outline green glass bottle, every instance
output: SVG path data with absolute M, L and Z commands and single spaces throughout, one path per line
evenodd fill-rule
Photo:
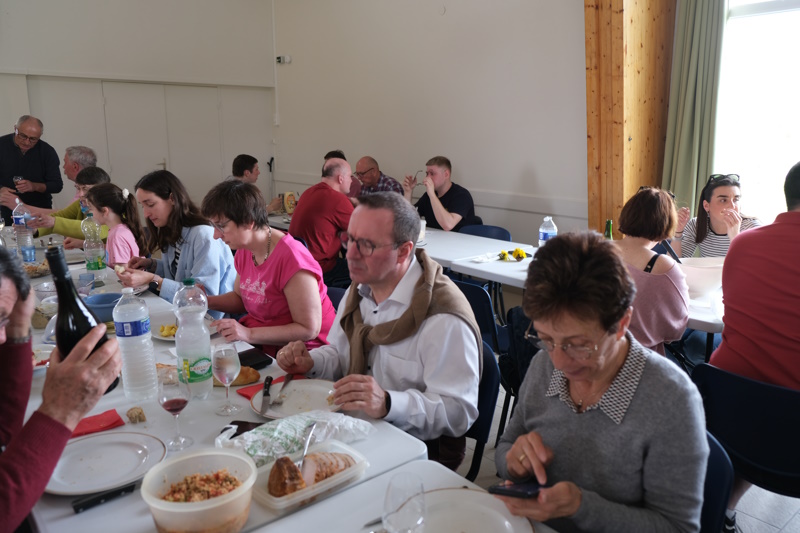
M 607 218 L 605 226 L 604 237 L 609 240 L 613 240 L 612 224 L 612 220 Z

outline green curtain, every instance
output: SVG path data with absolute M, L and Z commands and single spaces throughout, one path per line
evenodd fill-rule
M 680 0 L 676 23 L 670 90 L 669 110 L 662 181 L 662 187 L 673 192 L 679 202 L 688 205 L 693 214 L 698 202 L 699 194 L 712 171 L 714 145 L 716 108 L 718 93 L 722 37 L 727 7 L 727 0 Z

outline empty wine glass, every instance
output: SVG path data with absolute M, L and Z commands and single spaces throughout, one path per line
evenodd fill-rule
M 399 473 L 392 477 L 386 492 L 384 504 L 384 512 L 382 516 L 382 524 L 387 533 L 421 533 L 424 529 L 425 510 L 424 491 L 422 481 L 420 477 L 412 473 Z
M 229 344 L 220 344 L 215 347 L 212 356 L 212 370 L 213 374 L 226 388 L 226 402 L 214 412 L 221 416 L 228 416 L 239 412 L 242 410 L 241 406 L 232 404 L 229 399 L 229 388 L 231 383 L 236 379 L 240 372 L 241 368 L 241 364 L 238 354 L 233 345 Z
M 194 440 L 190 437 L 186 437 L 181 435 L 178 417 L 189 401 L 191 394 L 185 373 L 182 369 L 176 368 L 169 368 L 159 371 L 158 380 L 158 400 L 161 406 L 167 411 L 174 416 L 176 427 L 176 436 L 167 443 L 169 451 L 180 451 L 192 445 Z M 182 374 L 184 379 L 180 379 Z

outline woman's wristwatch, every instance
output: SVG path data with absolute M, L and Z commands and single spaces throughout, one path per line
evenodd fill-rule
M 163 282 L 163 278 L 156 276 L 154 276 L 148 287 L 150 291 L 156 294 L 160 294 L 160 292 L 161 286 Z M 158 278 L 158 281 L 156 281 L 156 278 Z

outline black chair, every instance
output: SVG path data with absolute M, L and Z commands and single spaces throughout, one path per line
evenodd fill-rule
M 346 291 L 347 290 L 342 288 L 336 287 L 327 287 L 327 294 L 333 305 L 335 307 L 333 308 L 338 310 L 339 304 Z
M 512 239 L 510 232 L 506 229 L 499 226 L 487 225 L 469 225 L 461 228 L 459 231 L 461 233 L 510 242 Z M 491 296 L 495 311 L 495 315 L 499 318 L 501 325 L 506 313 L 502 290 L 502 284 L 489 281 L 484 284 Z
M 695 368 L 691 376 L 703 397 L 708 431 L 716 437 L 729 456 L 737 476 L 769 491 L 792 497 L 800 497 L 800 391 L 755 381 L 706 364 L 699 364 Z
M 722 531 L 725 514 L 733 486 L 734 478 L 733 466 L 725 450 L 711 433 L 707 432 L 707 438 L 710 450 L 707 466 L 704 488 L 704 500 L 701 515 L 701 533 L 718 533 Z
M 506 353 L 508 349 L 508 338 L 506 328 L 496 325 L 491 299 L 487 291 L 482 287 L 465 281 L 453 280 L 454 284 L 462 291 L 469 302 L 484 341 L 488 343 L 496 354 Z
M 484 340 L 483 345 L 483 369 L 478 392 L 478 417 L 465 435 L 468 438 L 476 439 L 476 443 L 469 471 L 465 477 L 471 481 L 475 480 L 479 472 L 486 444 L 488 441 L 495 409 L 499 392 L 500 374 L 496 359 L 490 346 Z

